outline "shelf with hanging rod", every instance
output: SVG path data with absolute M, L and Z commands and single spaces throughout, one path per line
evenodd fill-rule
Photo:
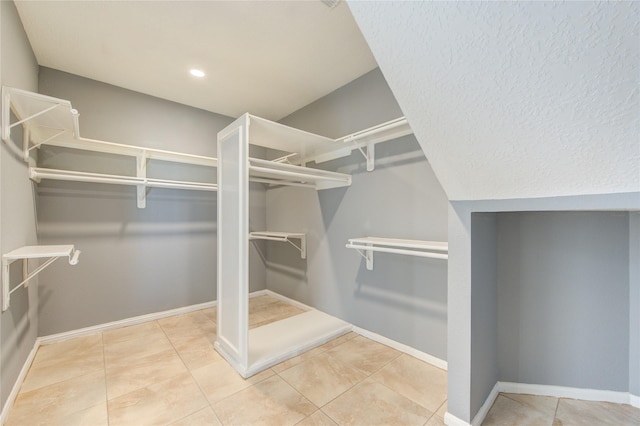
M 2 255 L 2 287 L 3 295 L 2 310 L 4 311 L 8 309 L 10 305 L 10 295 L 18 289 L 22 287 L 27 287 L 30 280 L 60 257 L 68 257 L 70 265 L 77 265 L 81 251 L 75 249 L 74 245 L 41 245 L 39 246 L 24 246 Z M 12 289 L 10 291 L 10 265 L 17 260 L 23 260 L 23 281 Z M 28 259 L 39 259 L 42 258 L 50 258 L 29 274 L 28 267 Z
M 300 253 L 302 259 L 306 259 L 306 234 L 302 233 L 281 232 L 275 231 L 258 231 L 254 232 L 249 232 L 249 240 L 263 240 L 274 241 L 287 242 L 296 248 Z M 300 240 L 300 244 L 298 245 L 291 240 L 294 239 Z
M 362 257 L 366 260 L 366 266 L 368 270 L 373 270 L 373 252 L 380 252 L 440 259 L 448 259 L 448 242 L 388 238 L 374 237 L 365 237 L 349 239 L 345 247 L 357 250 Z

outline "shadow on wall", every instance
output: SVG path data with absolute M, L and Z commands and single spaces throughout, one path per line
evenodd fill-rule
M 410 257 L 384 253 L 374 253 L 374 271 L 366 270 L 366 262 L 362 258 L 356 278 L 356 287 L 354 291 L 354 297 L 374 302 L 387 304 L 408 311 L 446 321 L 447 315 L 447 263 L 437 259 L 420 258 L 421 262 L 418 264 Z

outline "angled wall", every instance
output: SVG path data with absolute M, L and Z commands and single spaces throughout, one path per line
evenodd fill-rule
M 351 156 L 318 165 L 323 168 L 352 174 L 353 182 L 350 187 L 317 192 L 301 188 L 275 188 L 267 190 L 267 226 L 274 231 L 306 232 L 307 236 L 307 259 L 302 261 L 294 248 L 276 242 L 267 244 L 267 285 L 269 289 L 309 304 L 361 327 L 418 349 L 441 359 L 446 359 L 447 301 L 447 261 L 376 252 L 373 271 L 369 271 L 358 252 L 344 247 L 349 238 L 370 236 L 447 241 L 447 198 L 413 135 L 376 145 L 376 166 L 373 172 L 366 171 L 364 157 L 356 150 Z M 403 115 L 379 70 L 375 70 L 283 119 L 284 124 L 332 137 L 338 137 L 397 118 Z
M 637 136 L 640 130 L 640 102 L 638 88 L 640 81 L 640 40 L 637 23 L 640 18 L 640 3 L 628 2 L 354 2 L 349 6 L 395 96 L 450 200 L 500 199 L 631 192 L 640 192 L 640 148 Z
M 13 128 L 11 141 L 8 145 L 0 141 L 0 181 L 1 187 L 0 210 L 0 239 L 1 254 L 23 246 L 37 244 L 34 201 L 34 193 L 31 182 L 27 178 L 27 166 L 19 155 L 19 149 L 22 145 L 22 128 L 18 126 Z M 1 346 L 0 375 L 1 379 L 0 406 L 4 405 L 25 361 L 34 345 L 38 328 L 38 282 L 35 278 L 27 289 L 20 289 L 11 296 L 11 307 L 0 315 L 1 335 Z M 1 67 L 0 84 L 32 91 L 37 90 L 38 66 L 14 5 L 12 1 L 1 1 L 0 6 L 1 29 L 0 40 Z M 12 284 L 16 286 L 21 280 L 21 262 L 17 261 L 12 268 Z

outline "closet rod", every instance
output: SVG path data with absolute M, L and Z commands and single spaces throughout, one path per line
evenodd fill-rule
M 374 246 L 361 245 L 357 244 L 349 243 L 345 247 L 358 250 L 378 252 L 382 252 L 400 254 L 439 259 L 448 259 L 448 254 L 443 253 L 425 252 L 413 250 L 401 249 L 390 248 Z
M 153 187 L 210 191 L 217 191 L 217 185 L 208 183 L 169 180 L 149 178 L 141 178 L 126 176 L 82 172 L 39 168 L 30 168 L 30 178 L 37 182 L 42 179 L 98 183 L 135 186 L 142 185 L 149 187 Z

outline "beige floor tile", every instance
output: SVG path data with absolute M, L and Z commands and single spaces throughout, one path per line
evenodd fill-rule
M 344 425 L 424 425 L 432 413 L 419 405 L 386 387 L 370 379 L 367 379 L 343 394 L 322 408 L 325 413 L 338 424 Z
M 275 302 L 277 303 L 272 303 L 266 306 L 262 309 L 257 312 L 260 316 L 264 317 L 266 321 L 275 321 L 280 320 L 304 313 L 305 311 L 301 309 L 286 303 L 279 301 Z
M 255 311 L 263 308 L 267 305 L 279 302 L 279 300 L 271 296 L 263 295 L 264 296 L 252 297 L 249 298 L 249 312 L 251 313 Z
M 184 364 L 172 346 L 170 349 L 140 358 L 130 359 L 128 363 L 121 363 L 119 359 L 116 364 L 111 364 L 107 363 L 106 371 L 108 399 L 112 399 L 141 388 L 146 387 L 158 382 L 163 381 L 180 374 L 188 371 Z
M 51 424 L 62 423 L 63 418 L 70 417 L 74 414 L 103 403 L 106 399 L 105 388 L 104 384 L 105 380 L 104 371 L 97 371 L 92 373 L 47 386 L 29 392 L 19 393 L 6 425 L 20 425 Z
M 330 418 L 320 410 L 319 410 L 314 413 L 300 422 L 295 425 L 297 426 L 337 426 L 337 424 Z
M 196 311 L 189 313 L 165 318 L 158 320 L 158 323 L 171 341 L 176 343 L 194 336 L 216 334 L 216 326 L 215 322 L 201 311 Z
M 139 338 L 149 334 L 154 334 L 162 331 L 159 325 L 156 321 L 151 321 L 143 323 L 107 331 L 103 332 L 103 340 L 105 345 L 110 344 L 115 344 L 134 339 L 139 339 Z
M 33 365 L 47 365 L 51 363 L 57 363 L 82 357 L 88 354 L 92 354 L 97 351 L 102 352 L 102 334 L 98 333 L 90 335 L 74 338 L 59 343 L 47 344 L 40 346 L 36 355 Z
M 537 426 L 552 425 L 558 399 L 551 397 L 510 394 L 499 394 L 482 424 L 486 426 L 497 425 L 511 425 L 518 426 L 533 425 Z
M 208 401 L 213 404 L 250 386 L 275 374 L 271 369 L 266 370 L 247 379 L 243 379 L 226 361 L 206 365 L 206 366 L 190 371 L 203 392 Z
M 125 365 L 130 363 L 139 358 L 143 358 L 153 354 L 165 351 L 173 348 L 169 340 L 160 326 L 155 321 L 147 324 L 152 324 L 152 326 L 142 324 L 108 332 L 113 333 L 124 330 L 121 334 L 115 334 L 107 339 L 105 334 L 105 343 L 104 348 L 105 360 L 107 368 L 116 365 Z
M 604 402 L 584 401 L 568 399 L 560 399 L 557 410 L 554 425 L 562 426 L 583 425 L 604 425 L 635 426 L 640 425 L 640 409 L 633 408 L 629 405 Z
M 223 359 L 214 348 L 213 343 L 209 338 L 201 335 L 182 340 L 182 338 L 179 343 L 173 343 L 176 350 L 188 369 L 193 370 L 215 362 L 221 362 Z
M 436 415 L 442 418 L 444 418 L 447 412 L 448 408 L 448 406 L 447 401 L 445 401 L 436 412 Z
M 97 405 L 72 414 L 61 419 L 59 425 L 70 426 L 108 426 L 108 413 L 106 399 L 105 401 Z
M 326 343 L 319 347 L 326 350 L 334 348 L 346 342 L 347 341 L 359 336 L 358 334 L 353 332 L 349 332 Z
M 207 406 L 207 402 L 197 385 L 189 373 L 185 372 L 172 378 L 141 389 L 136 390 L 108 401 L 109 426 L 150 425 L 164 425 L 183 418 L 200 410 Z
M 322 353 L 327 350 L 317 347 L 301 354 L 295 357 L 289 359 L 271 368 L 277 373 L 280 373 L 313 357 Z
M 210 406 L 209 406 L 201 410 L 174 423 L 171 423 L 171 426 L 222 426 L 222 424 L 217 417 Z
M 439 416 L 434 414 L 425 425 L 426 426 L 446 426 L 446 425 L 442 417 Z
M 209 308 L 203 309 L 198 312 L 201 312 L 207 318 L 214 322 L 217 322 L 217 307 L 213 307 Z
M 430 411 L 435 413 L 447 398 L 447 372 L 406 354 L 402 354 L 370 377 L 424 407 Z
M 278 376 L 273 376 L 213 405 L 214 410 L 223 424 L 246 425 L 293 425 L 316 411 L 316 407 Z
M 281 373 L 280 376 L 304 396 L 317 406 L 321 407 L 358 383 L 368 376 L 359 370 L 344 363 L 326 354 L 319 354 Z
M 97 334 L 41 347 L 38 351 L 26 378 L 21 388 L 21 392 L 26 392 L 76 377 L 82 376 L 98 370 L 104 370 L 104 358 L 102 342 L 102 336 Z
M 401 355 L 401 353 L 387 346 L 373 341 L 361 336 L 357 336 L 330 350 L 326 353 L 362 371 L 367 374 L 372 374 L 396 358 Z

